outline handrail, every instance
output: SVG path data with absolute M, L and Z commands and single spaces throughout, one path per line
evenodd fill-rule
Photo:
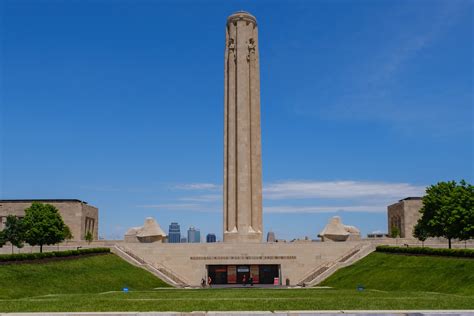
M 370 253 L 376 248 L 369 244 L 367 245 L 362 245 L 359 251 L 356 252 L 351 256 L 344 261 L 338 261 L 320 274 L 316 276 L 313 280 L 307 282 L 308 285 L 312 285 L 318 283 L 322 281 L 331 275 L 336 271 L 341 268 L 347 266 L 351 264 L 356 260 L 360 259 L 364 257 Z
M 314 269 L 301 280 L 297 285 L 302 285 L 311 284 L 322 275 L 326 274 L 330 271 L 335 267 L 339 267 L 341 265 L 348 263 L 350 259 L 352 259 L 358 254 L 360 254 L 362 249 L 367 245 L 363 244 L 359 244 L 343 254 L 335 260 L 324 263 L 318 266 Z
M 137 265 L 145 268 L 151 272 L 150 270 L 158 274 L 163 278 L 168 280 L 172 285 L 181 286 L 186 286 L 187 284 L 178 276 L 165 267 L 156 267 L 145 260 L 128 249 L 122 246 L 115 245 L 115 248 L 128 257 L 128 258 L 133 260 Z

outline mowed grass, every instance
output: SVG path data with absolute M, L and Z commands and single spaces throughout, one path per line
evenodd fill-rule
M 243 310 L 247 311 L 262 310 L 366 310 L 467 309 L 474 308 L 474 297 L 452 294 L 417 292 L 388 292 L 368 290 L 361 292 L 354 290 L 322 289 L 306 288 L 308 289 L 210 289 L 202 290 L 198 289 L 190 290 L 183 289 L 165 290 L 157 290 L 148 292 L 110 293 L 98 294 L 58 295 L 12 300 L 0 300 L 0 312 L 38 312 L 123 311 L 179 311 L 183 312 L 198 311 L 229 311 Z
M 20 298 L 51 294 L 94 293 L 109 291 L 118 291 L 125 287 L 134 290 L 150 290 L 157 287 L 170 287 L 168 285 L 145 270 L 131 265 L 113 254 L 106 254 L 59 261 L 55 261 L 44 263 L 32 263 L 0 265 L 0 299 Z
M 351 267 L 339 271 L 324 283 L 334 288 L 268 289 L 251 288 L 241 289 L 153 289 L 165 285 L 150 273 L 132 266 L 113 255 L 108 255 L 58 262 L 4 266 L 0 266 L 0 312 L 40 312 L 121 311 L 176 311 L 277 310 L 347 310 L 440 309 L 474 309 L 474 295 L 472 285 L 474 259 L 466 259 L 422 257 L 412 257 L 374 253 Z M 437 284 L 443 279 L 445 286 L 433 290 L 433 284 Z M 126 284 L 130 288 L 130 292 L 124 293 L 119 290 Z M 424 274 L 429 282 L 420 282 L 419 273 Z M 356 291 L 357 284 L 364 284 L 366 290 Z M 384 274 L 382 264 L 391 267 Z M 407 284 L 404 279 L 409 278 L 414 280 Z
M 474 295 L 474 259 L 430 256 L 420 256 L 382 253 L 374 252 L 353 265 L 339 270 L 320 285 L 329 286 L 340 289 L 355 289 L 358 285 L 362 285 L 367 289 L 390 291 L 408 291 L 412 292 L 417 291 L 447 293 L 467 295 Z

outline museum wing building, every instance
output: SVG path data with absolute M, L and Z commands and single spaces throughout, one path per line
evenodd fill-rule
M 98 240 L 98 208 L 94 207 L 83 201 L 75 199 L 41 199 L 37 200 L 27 199 L 25 200 L 0 200 L 0 230 L 3 229 L 8 215 L 13 215 L 20 218 L 25 217 L 25 210 L 34 202 L 38 202 L 52 205 L 57 208 L 66 225 L 69 227 L 73 236 L 73 240 L 85 240 L 85 235 L 90 231 L 93 235 L 94 240 Z

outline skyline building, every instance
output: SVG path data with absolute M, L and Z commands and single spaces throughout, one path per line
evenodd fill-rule
M 197 229 L 193 226 L 192 226 L 188 229 L 187 236 L 188 236 L 187 239 L 188 243 L 199 243 L 201 242 L 200 231 L 201 230 Z
M 276 240 L 275 233 L 273 231 L 269 231 L 267 234 L 267 242 L 276 242 Z
M 206 238 L 206 242 L 209 243 L 215 243 L 216 241 L 216 235 L 212 233 L 208 233 L 210 234 L 207 234 Z
M 176 222 L 172 222 L 169 226 L 168 242 L 171 243 L 180 243 L 181 241 L 180 225 Z

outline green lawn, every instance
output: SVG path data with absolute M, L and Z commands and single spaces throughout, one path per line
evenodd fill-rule
M 402 255 L 375 252 L 351 266 L 341 269 L 321 284 L 322 285 L 334 287 L 340 289 L 354 289 L 360 284 L 369 289 L 387 291 L 417 291 L 434 292 L 467 295 L 474 296 L 474 259 L 464 258 L 426 256 Z
M 146 271 L 134 267 L 112 255 L 107 255 L 43 264 L 28 264 L 0 266 L 0 312 L 109 311 L 196 311 L 219 310 L 315 310 L 388 309 L 474 309 L 474 292 L 473 288 L 474 260 L 466 259 L 404 256 L 374 253 L 352 266 L 339 271 L 324 283 L 335 288 L 328 289 L 314 288 L 290 289 L 172 289 L 153 289 L 165 285 Z M 128 293 L 119 292 L 125 284 L 132 290 Z M 363 284 L 367 288 L 363 291 L 356 291 L 357 284 Z
M 157 287 L 168 287 L 168 285 L 145 270 L 131 265 L 113 254 L 108 254 L 44 263 L 32 263 L 0 265 L 0 299 L 30 297 L 51 294 L 96 293 L 121 290 L 125 285 L 132 290 L 150 290 Z

